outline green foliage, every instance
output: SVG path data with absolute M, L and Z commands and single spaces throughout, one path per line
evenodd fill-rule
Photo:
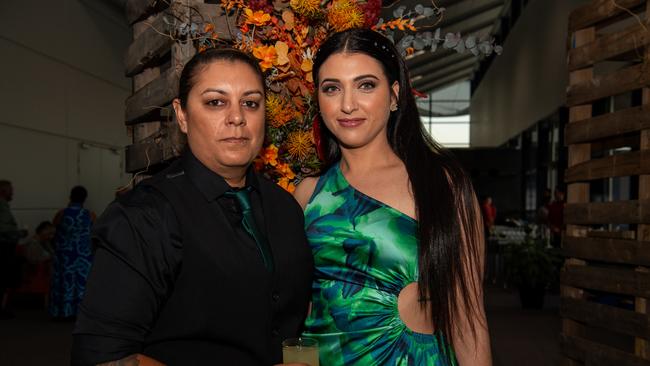
M 557 279 L 562 261 L 562 257 L 558 249 L 548 248 L 545 246 L 544 242 L 528 236 L 525 241 L 520 243 L 506 245 L 504 253 L 505 267 L 507 278 L 509 283 L 516 287 L 545 287 Z

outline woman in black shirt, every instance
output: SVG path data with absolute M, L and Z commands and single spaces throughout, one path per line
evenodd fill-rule
M 74 332 L 72 363 L 76 365 L 100 364 L 117 360 L 183 365 L 204 364 L 267 365 L 281 362 L 281 343 L 283 339 L 297 336 L 307 311 L 313 263 L 304 235 L 302 210 L 289 194 L 253 172 L 250 165 L 260 149 L 264 138 L 264 91 L 262 74 L 256 62 L 238 50 L 206 50 L 188 62 L 180 78 L 179 98 L 173 101 L 179 125 L 188 138 L 188 148 L 182 157 L 111 204 L 96 224 L 94 231 L 96 253 L 85 296 Z

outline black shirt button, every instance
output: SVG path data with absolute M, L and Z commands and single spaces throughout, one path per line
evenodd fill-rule
M 272 295 L 272 299 L 274 302 L 278 302 L 280 298 L 279 294 L 275 292 Z

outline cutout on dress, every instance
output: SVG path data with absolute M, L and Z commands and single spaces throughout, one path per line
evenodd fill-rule
M 417 283 L 413 282 L 405 286 L 400 292 L 397 299 L 399 316 L 401 320 L 407 328 L 416 333 L 428 334 L 431 335 L 434 329 L 431 322 L 427 309 L 422 307 L 422 304 L 419 300 L 419 288 Z

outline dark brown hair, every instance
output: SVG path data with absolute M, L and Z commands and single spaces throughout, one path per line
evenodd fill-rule
M 232 48 L 211 48 L 195 55 L 186 63 L 181 74 L 179 82 L 178 97 L 183 108 L 186 108 L 187 99 L 190 92 L 196 81 L 197 74 L 205 67 L 213 62 L 220 61 L 241 62 L 249 66 L 258 76 L 263 87 L 264 87 L 264 77 L 259 65 L 256 60 L 246 53 Z

